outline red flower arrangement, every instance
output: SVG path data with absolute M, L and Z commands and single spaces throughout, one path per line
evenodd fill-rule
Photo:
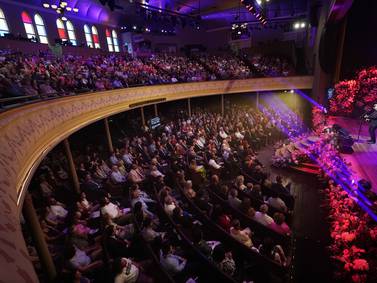
M 335 94 L 330 101 L 330 111 L 335 114 L 342 115 L 351 115 L 354 109 L 355 100 L 356 96 L 359 91 L 359 86 L 358 81 L 354 80 L 350 80 L 346 81 L 342 81 L 335 85 Z
M 332 114 L 341 115 L 350 115 L 356 110 L 362 109 L 363 111 L 371 109 L 373 104 L 377 102 L 377 66 L 376 66 L 361 70 L 356 76 L 356 80 L 342 81 L 335 85 L 335 94 L 330 100 L 330 110 Z
M 320 108 L 316 106 L 313 106 L 312 111 L 312 115 L 313 129 L 316 134 L 319 135 L 322 133 L 323 129 L 326 124 L 326 117 L 324 111 Z

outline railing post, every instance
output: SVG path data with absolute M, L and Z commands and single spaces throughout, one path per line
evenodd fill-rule
M 80 185 L 76 170 L 75 164 L 74 163 L 68 138 L 67 138 L 63 141 L 65 149 L 65 150 L 69 165 L 69 167 L 75 191 L 78 194 L 80 194 Z
M 145 126 L 146 125 L 145 120 L 144 109 L 142 106 L 140 109 L 141 112 L 142 126 Z
M 191 116 L 191 100 L 189 97 L 187 101 L 188 101 L 188 114 L 190 118 Z
M 154 104 L 154 112 L 156 118 L 158 115 L 158 109 L 157 104 Z
M 43 269 L 46 273 L 48 277 L 48 282 L 54 282 L 56 275 L 56 269 L 47 245 L 44 234 L 40 226 L 39 220 L 32 202 L 32 199 L 29 193 L 27 191 L 23 205 L 23 215 L 27 224 L 29 228 L 41 263 Z
M 221 113 L 223 117 L 225 112 L 224 101 L 224 94 L 221 94 Z
M 104 119 L 105 130 L 106 134 L 107 140 L 109 151 L 110 153 L 114 151 L 113 147 L 111 134 L 109 126 L 108 118 L 107 117 L 105 118 Z

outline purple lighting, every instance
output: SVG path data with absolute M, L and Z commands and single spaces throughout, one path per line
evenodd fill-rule
M 356 180 L 360 179 L 344 162 L 332 144 L 326 140 L 322 140 L 315 142 L 308 146 L 303 145 L 301 141 L 304 135 L 309 135 L 310 132 L 298 115 L 291 110 L 279 97 L 266 95 L 268 96 L 261 98 L 270 108 L 260 104 L 259 108 L 270 120 L 275 122 L 275 124 L 286 136 L 289 140 L 312 160 L 316 164 L 338 185 L 367 213 L 369 214 L 371 218 L 377 221 L 377 216 L 370 207 L 372 205 L 368 198 L 358 191 Z M 310 101 L 311 99 L 301 92 L 295 91 L 301 96 Z M 321 109 L 325 108 L 319 105 Z M 314 105 L 318 105 L 315 101 Z M 276 117 L 280 117 L 280 119 L 276 119 Z

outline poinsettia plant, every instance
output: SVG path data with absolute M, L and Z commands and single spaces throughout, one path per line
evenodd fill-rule
M 335 92 L 334 96 L 330 100 L 330 111 L 332 114 L 339 115 L 349 116 L 353 113 L 358 112 L 363 112 L 371 110 L 374 103 L 377 103 L 377 65 L 369 68 L 363 69 L 357 73 L 354 80 L 347 80 L 339 82 L 335 86 Z

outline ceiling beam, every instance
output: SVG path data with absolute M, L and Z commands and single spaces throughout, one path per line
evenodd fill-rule
M 219 1 L 220 3 L 210 7 L 193 12 L 195 13 L 192 14 L 196 16 L 201 15 L 205 15 L 213 13 L 218 12 L 229 10 L 234 8 L 238 8 L 240 4 L 240 1 L 238 0 L 229 0 L 225 1 Z

